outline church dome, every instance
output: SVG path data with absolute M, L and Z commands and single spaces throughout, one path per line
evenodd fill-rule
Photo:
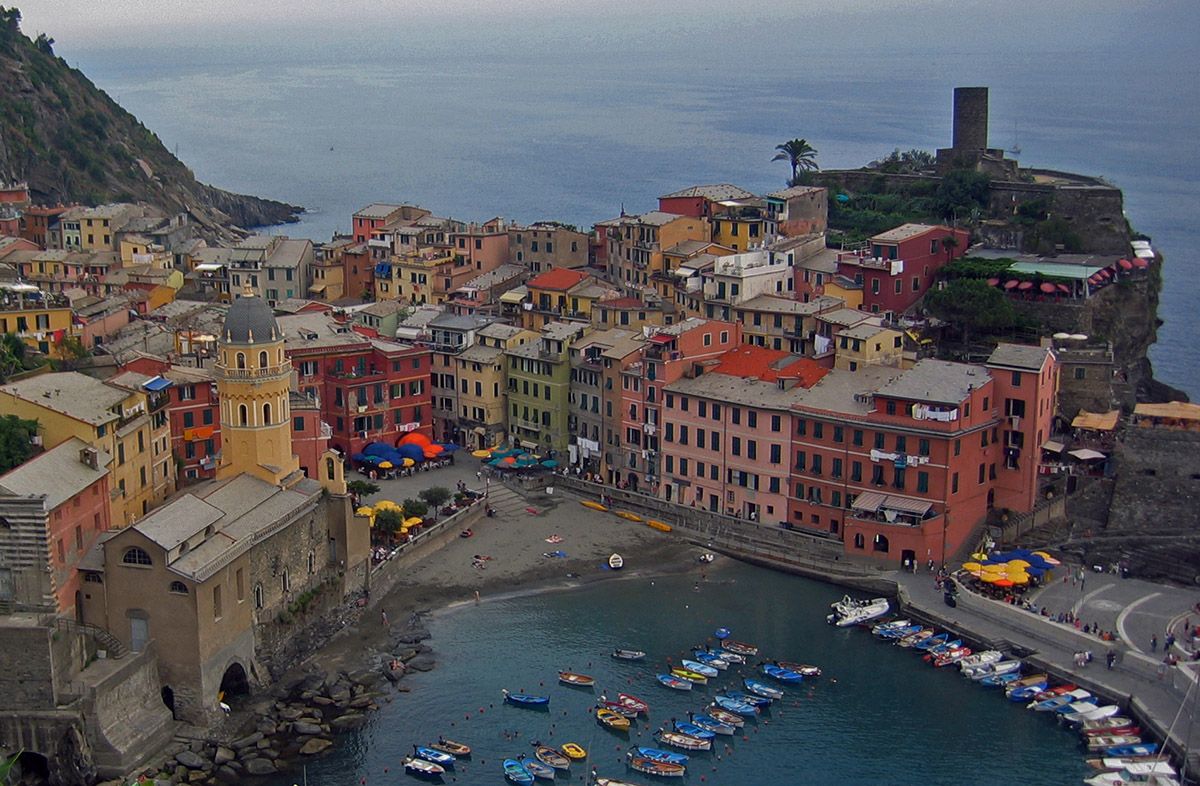
M 251 295 L 244 295 L 233 302 L 227 312 L 221 335 L 221 343 L 242 344 L 271 343 L 283 340 L 272 309 L 262 298 Z

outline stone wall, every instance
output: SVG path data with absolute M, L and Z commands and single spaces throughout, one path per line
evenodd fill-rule
M 19 710 L 42 709 L 55 706 L 54 675 L 50 644 L 51 630 L 38 624 L 26 627 L 0 626 L 0 708 Z
M 171 713 L 162 701 L 155 644 L 151 641 L 142 652 L 123 655 L 115 669 L 91 689 L 86 698 L 79 702 L 86 725 L 86 735 L 99 777 L 119 777 L 145 762 L 147 758 L 170 740 L 174 731 Z
M 89 786 L 96 781 L 97 772 L 83 730 L 84 721 L 76 711 L 51 709 L 42 711 L 0 712 L 0 755 L 7 756 L 21 750 L 38 753 L 46 758 L 49 771 L 49 783 L 55 786 Z

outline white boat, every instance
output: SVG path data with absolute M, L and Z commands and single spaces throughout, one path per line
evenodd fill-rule
M 994 663 L 963 669 L 963 674 L 973 680 L 978 681 L 982 680 L 990 676 L 997 676 L 1017 672 L 1021 668 L 1022 662 L 1019 660 L 1002 660 Z
M 1001 660 L 1004 654 L 997 650 L 989 650 L 976 653 L 963 658 L 959 662 L 960 671 L 966 672 L 978 666 L 990 665 Z
M 1093 709 L 1076 712 L 1061 713 L 1060 717 L 1063 722 L 1074 725 L 1086 721 L 1103 719 L 1117 714 L 1121 709 L 1116 705 L 1107 705 L 1099 707 L 1093 707 Z
M 1132 763 L 1145 763 L 1160 762 L 1169 763 L 1169 756 L 1162 754 L 1153 756 L 1137 757 L 1105 757 L 1085 760 L 1086 764 L 1093 769 L 1103 772 L 1119 772 Z
M 884 598 L 878 598 L 865 605 L 859 605 L 841 612 L 836 612 L 828 617 L 827 620 L 839 627 L 846 627 L 869 621 L 885 615 L 889 611 L 890 605 L 888 600 Z
M 622 568 L 624 564 L 623 557 L 619 554 L 613 552 L 608 559 L 608 565 L 613 570 L 618 570 Z
M 1124 786 L 1128 784 L 1151 784 L 1155 786 L 1178 785 L 1176 769 L 1167 761 L 1152 761 L 1150 762 L 1131 762 L 1125 765 L 1121 771 L 1100 773 L 1083 781 L 1091 786 Z
M 886 598 L 863 599 L 855 598 L 849 595 L 845 595 L 841 600 L 833 602 L 830 605 L 834 612 L 840 614 L 846 611 L 863 606 L 877 603 L 881 601 L 886 601 Z

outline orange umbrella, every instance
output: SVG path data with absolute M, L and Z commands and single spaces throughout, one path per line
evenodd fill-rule
M 1010 579 L 1006 578 L 1001 578 L 992 582 L 997 586 L 1004 587 L 1008 587 L 1013 586 L 1014 582 Z

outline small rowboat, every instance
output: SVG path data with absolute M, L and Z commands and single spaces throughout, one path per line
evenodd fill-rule
M 676 721 L 673 726 L 677 732 L 693 737 L 711 741 L 715 738 L 716 734 L 699 726 L 689 722 L 683 721 Z
M 403 763 L 406 771 L 419 776 L 430 777 L 435 777 L 443 775 L 446 771 L 444 767 L 422 758 L 411 756 L 404 759 Z
M 746 662 L 746 656 L 726 649 L 716 649 L 711 652 L 731 664 L 742 664 Z
M 643 520 L 641 517 L 633 513 L 624 511 L 617 511 L 616 515 L 627 520 L 641 523 Z
M 634 748 L 634 752 L 638 756 L 654 760 L 677 764 L 686 765 L 690 758 L 685 754 L 678 754 L 649 747 L 639 746 Z
M 1004 660 L 981 666 L 960 668 L 964 676 L 975 681 L 980 681 L 988 677 L 996 677 L 1009 674 L 1017 675 L 1023 663 L 1019 660 Z
M 616 553 L 614 553 L 608 558 L 607 563 L 610 569 L 614 570 L 618 570 L 622 568 L 624 564 L 623 557 Z
M 682 667 L 691 671 L 713 679 L 718 676 L 719 670 L 715 667 L 693 660 L 684 659 L 681 662 Z
M 1092 721 L 1087 721 L 1081 724 L 1081 731 L 1085 734 L 1093 732 L 1101 732 L 1108 729 L 1119 728 L 1132 725 L 1133 721 L 1129 718 L 1124 716 L 1114 716 L 1106 718 Z
M 939 654 L 962 647 L 963 643 L 961 639 L 955 639 L 929 648 L 923 658 L 925 660 L 932 660 L 932 658 Z
M 671 675 L 695 684 L 707 684 L 707 677 L 701 674 L 686 669 L 676 668 L 671 670 Z
M 1098 706 L 1098 697 L 1090 696 L 1085 698 L 1076 700 L 1066 705 L 1057 708 L 1053 711 L 1058 715 L 1073 714 L 1096 709 Z
M 1060 720 L 1068 724 L 1074 725 L 1089 720 L 1097 720 L 1116 715 L 1121 709 L 1116 705 L 1106 705 L 1081 712 L 1073 713 L 1068 713 L 1060 715 Z
M 741 642 L 725 640 L 722 645 L 725 650 L 745 656 L 754 656 L 758 655 L 758 647 Z
M 759 711 L 757 706 L 728 696 L 719 695 L 713 699 L 713 705 L 726 712 L 740 716 L 753 715 L 758 714 Z
M 539 762 L 554 769 L 567 769 L 570 764 L 570 760 L 565 756 L 556 750 L 550 747 L 542 745 L 535 745 L 535 755 Z
M 503 767 L 506 778 L 511 782 L 520 786 L 529 786 L 533 783 L 534 779 L 533 775 L 528 771 L 521 761 L 514 759 L 505 759 L 503 763 Z
M 1028 704 L 1027 708 L 1040 712 L 1054 711 L 1068 704 L 1090 698 L 1091 694 L 1085 690 L 1077 690 L 1069 693 L 1039 700 L 1036 699 Z
M 725 670 L 729 667 L 729 662 L 722 658 L 706 650 L 696 650 L 693 655 L 697 661 L 713 668 L 720 670 Z
M 782 682 L 789 683 L 798 683 L 803 679 L 802 675 L 779 667 L 772 664 L 763 664 L 761 668 L 762 672 L 767 675 Z
M 564 671 L 558 673 L 558 678 L 560 682 L 569 685 L 581 687 L 589 687 L 595 685 L 595 679 L 591 676 Z
M 728 736 L 732 736 L 736 731 L 735 727 L 730 724 L 724 723 L 706 715 L 697 715 L 690 712 L 688 714 L 692 724 L 713 733 Z
M 1005 687 L 1012 683 L 1014 683 L 1020 679 L 1019 674 L 1015 671 L 998 674 L 991 674 L 979 680 L 980 684 L 989 687 Z
M 896 646 L 903 648 L 911 648 L 919 642 L 932 636 L 934 632 L 932 628 L 925 628 L 915 633 L 905 637 L 895 642 Z
M 586 750 L 580 745 L 573 743 L 566 743 L 561 747 L 561 752 L 570 759 L 578 760 L 586 758 L 587 754 Z
M 620 730 L 629 730 L 631 720 L 604 707 L 598 707 L 595 711 L 597 721 L 609 729 Z
M 650 709 L 648 703 L 632 695 L 624 693 L 618 693 L 618 702 L 642 714 L 648 714 Z
M 416 757 L 426 760 L 445 767 L 450 767 L 454 765 L 455 758 L 452 754 L 431 748 L 414 745 L 414 753 Z
M 687 769 L 684 765 L 656 760 L 637 756 L 631 751 L 627 758 L 627 763 L 629 767 L 639 772 L 662 777 L 682 777 Z
M 1135 734 L 1122 734 L 1111 733 L 1107 734 L 1101 734 L 1090 737 L 1084 739 L 1083 743 L 1086 749 L 1090 752 L 1094 752 L 1121 745 L 1136 744 L 1143 742 L 1141 737 Z
M 1151 756 L 1157 753 L 1159 748 L 1158 743 L 1137 743 L 1111 747 L 1105 750 L 1104 755 L 1112 757 Z
M 745 723 L 745 719 L 743 716 L 714 705 L 708 708 L 707 713 L 714 719 L 721 723 L 740 728 L 744 727 Z
M 502 690 L 504 700 L 517 706 L 536 708 L 547 708 L 550 700 L 549 697 L 534 696 L 521 693 L 511 693 L 506 690 Z
M 987 651 L 978 652 L 966 657 L 959 661 L 959 665 L 960 669 L 967 669 L 1000 661 L 1004 655 L 998 650 L 985 650 Z
M 549 780 L 555 780 L 555 769 L 538 761 L 529 760 L 520 758 L 522 765 L 533 777 Z
M 640 785 L 625 781 L 599 776 L 595 776 L 593 782 L 594 786 L 640 786 Z
M 740 692 L 727 690 L 724 696 L 736 701 L 743 702 L 756 708 L 768 706 L 772 703 L 773 699 L 768 697 Z
M 660 729 L 654 734 L 661 743 L 686 750 L 712 750 L 712 740 L 677 732 Z
M 1009 691 L 1024 687 L 1041 683 L 1048 683 L 1049 678 L 1046 673 L 1039 673 L 1020 678 L 1009 684 L 1005 689 Z
M 624 717 L 632 719 L 636 718 L 639 713 L 633 708 L 625 705 L 619 702 L 603 701 L 598 705 L 617 713 Z
M 1131 724 L 1107 729 L 1089 730 L 1082 732 L 1084 739 L 1104 734 L 1141 734 L 1141 727 L 1134 725 Z
M 669 674 L 659 674 L 655 676 L 661 684 L 674 689 L 688 691 L 692 690 L 692 682 L 683 680 Z
M 933 659 L 933 665 L 936 667 L 943 667 L 949 665 L 954 664 L 971 655 L 972 651 L 970 647 L 961 647 L 956 649 L 940 654 Z
M 1046 683 L 1039 683 L 1033 685 L 1017 688 L 1007 691 L 1007 698 L 1011 701 L 1027 701 L 1031 699 L 1039 693 L 1045 690 Z
M 591 509 L 603 512 L 607 511 L 609 509 L 607 507 L 599 503 L 591 501 L 584 500 L 580 502 L 582 505 Z
M 611 655 L 614 659 L 633 661 L 641 661 L 645 659 L 646 655 L 644 651 L 619 649 L 614 651 Z
M 780 661 L 775 661 L 775 665 L 788 670 L 801 674 L 802 676 L 811 677 L 819 676 L 823 673 L 820 668 L 814 665 Z
M 1057 686 L 1050 687 L 1033 697 L 1035 700 L 1040 701 L 1053 698 L 1067 694 L 1073 694 L 1080 689 L 1074 684 L 1061 684 Z
M 763 682 L 756 680 L 746 679 L 743 684 L 749 692 L 768 699 L 781 699 L 784 695 L 782 690 Z
M 471 755 L 471 748 L 467 745 L 441 738 L 436 743 L 432 743 L 429 747 L 459 757 Z
M 914 646 L 916 649 L 924 651 L 945 643 L 949 641 L 949 633 L 942 633 L 927 637 L 920 641 L 915 643 Z

